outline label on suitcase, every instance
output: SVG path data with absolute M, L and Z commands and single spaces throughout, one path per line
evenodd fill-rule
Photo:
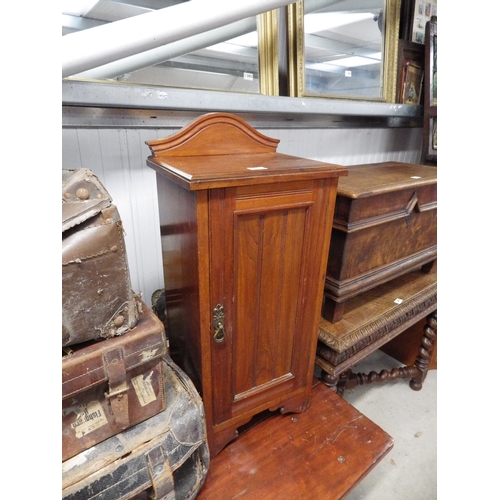
M 99 341 L 93 341 L 72 347 L 71 353 L 63 356 L 62 363 L 62 457 L 63 461 L 125 429 L 155 415 L 165 409 L 165 392 L 163 386 L 163 369 L 162 356 L 167 353 L 167 343 L 163 324 L 146 305 L 141 303 L 142 312 L 135 328 L 121 336 Z
M 195 498 L 204 483 L 210 462 L 206 433 L 206 427 L 203 403 L 192 382 L 166 355 L 163 360 L 164 385 L 167 403 L 165 410 L 155 416 L 124 431 L 69 459 L 62 464 L 62 499 L 67 500 L 116 500 L 133 498 L 166 499 L 186 500 Z
M 91 340 L 121 335 L 135 326 L 138 314 L 137 300 L 132 291 L 121 218 L 116 206 L 111 204 L 111 198 L 95 175 L 87 169 L 63 170 L 62 195 L 62 346 L 68 346 Z

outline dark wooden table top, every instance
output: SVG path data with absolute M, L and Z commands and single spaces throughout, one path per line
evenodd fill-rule
M 388 434 L 325 385 L 315 382 L 312 391 L 311 407 L 305 412 L 297 414 L 284 414 L 276 413 L 252 427 L 223 449 L 211 462 L 205 483 L 196 498 L 201 500 L 250 499 L 263 500 L 327 499 L 332 500 L 344 498 L 392 448 L 393 440 Z

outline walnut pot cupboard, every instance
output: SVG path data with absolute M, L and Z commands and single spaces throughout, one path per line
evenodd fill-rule
M 238 435 L 238 429 L 260 411 L 280 409 L 284 412 L 302 412 L 309 406 L 327 258 L 339 175 L 348 175 L 344 167 L 277 153 L 278 140 L 263 135 L 237 116 L 225 113 L 210 113 L 200 117 L 175 135 L 147 143 L 152 153 L 146 164 L 156 170 L 169 335 L 172 357 L 191 378 L 203 397 L 211 456 L 215 456 L 224 446 Z

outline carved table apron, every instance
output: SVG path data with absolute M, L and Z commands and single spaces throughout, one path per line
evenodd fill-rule
M 437 276 L 435 270 L 430 273 L 415 271 L 394 279 L 347 301 L 343 317 L 339 322 L 332 323 L 322 318 L 320 322 L 316 364 L 322 369 L 321 380 L 335 389 L 341 395 L 345 389 L 372 382 L 382 382 L 399 378 L 411 378 L 410 387 L 414 390 L 420 390 L 427 374 L 430 358 L 437 334 Z M 390 371 L 383 370 L 379 373 L 371 372 L 367 375 L 351 373 L 352 366 L 423 318 L 427 318 L 422 337 L 418 355 L 413 365 L 395 368 Z

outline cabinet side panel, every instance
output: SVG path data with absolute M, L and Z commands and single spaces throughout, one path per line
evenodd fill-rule
M 305 252 L 306 258 L 302 260 L 304 281 L 304 293 L 300 304 L 301 308 L 300 323 L 297 330 L 305 337 L 302 352 L 297 349 L 294 353 L 294 362 L 303 367 L 308 366 L 309 370 L 296 371 L 304 377 L 298 383 L 307 384 L 312 381 L 315 353 L 318 336 L 321 305 L 326 273 L 326 268 L 330 238 L 330 230 L 332 226 L 338 180 L 338 178 L 320 180 L 316 183 L 314 191 L 314 205 L 308 215 L 304 244 L 306 248 Z M 307 352 L 307 343 L 310 350 Z
M 198 247 L 196 213 L 196 193 L 188 191 L 167 179 L 160 174 L 157 174 L 158 197 L 162 255 L 167 313 L 167 326 L 170 345 L 171 357 L 186 373 L 192 380 L 201 393 L 201 353 L 199 320 Z

